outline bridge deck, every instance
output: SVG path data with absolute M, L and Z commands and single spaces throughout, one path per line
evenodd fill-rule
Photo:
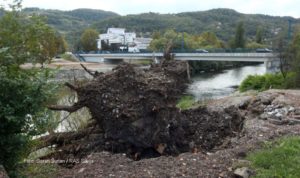
M 278 59 L 277 54 L 271 53 L 173 53 L 174 55 L 174 59 L 177 60 L 187 60 L 208 61 L 234 61 L 255 62 L 264 62 Z M 87 61 L 89 61 L 89 59 L 101 58 L 102 59 L 134 59 L 132 60 L 161 58 L 162 58 L 164 53 L 106 53 L 104 54 L 78 54 L 82 57 Z

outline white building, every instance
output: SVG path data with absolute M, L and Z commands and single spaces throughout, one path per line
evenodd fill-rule
M 103 49 L 102 48 L 102 44 L 101 43 L 103 40 L 106 44 L 110 45 L 114 44 L 118 44 L 123 47 L 120 49 L 124 49 L 124 46 L 135 47 L 136 48 L 139 50 L 142 49 L 147 49 L 152 39 L 150 38 L 136 38 L 136 33 L 132 32 L 130 32 L 126 33 L 124 28 L 108 28 L 107 33 L 99 35 L 99 39 L 97 41 L 97 45 L 99 50 Z

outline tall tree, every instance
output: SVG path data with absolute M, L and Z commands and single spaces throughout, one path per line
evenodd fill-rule
M 292 67 L 291 67 L 293 72 L 294 72 L 296 76 L 295 77 L 295 87 L 299 88 L 300 86 L 300 32 L 299 32 L 295 34 L 292 42 L 290 46 L 288 51 L 289 57 L 291 60 Z
M 97 49 L 97 41 L 96 41 L 98 38 L 98 32 L 96 30 L 92 29 L 88 28 L 90 29 L 86 29 L 81 36 L 80 41 L 82 47 L 84 51 L 88 52 L 91 51 L 96 51 Z
M 262 38 L 264 37 L 262 35 L 263 31 L 261 27 L 258 27 L 256 33 L 256 43 L 262 44 L 263 40 Z
M 41 22 L 34 19 L 22 16 L 17 8 L 20 1 L 14 0 L 13 10 L 7 12 L 0 20 L 0 164 L 3 165 L 11 177 L 16 177 L 14 169 L 17 163 L 25 158 L 28 153 L 32 136 L 35 136 L 45 132 L 43 128 L 51 119 L 46 111 L 45 107 L 47 99 L 53 92 L 50 84 L 47 80 L 50 72 L 46 69 L 23 69 L 19 66 L 27 62 L 38 62 L 40 54 L 44 54 L 48 50 L 45 46 L 45 38 L 48 39 L 48 36 L 40 36 L 39 34 L 48 34 L 48 28 Z M 32 33 L 37 32 L 38 34 Z
M 243 22 L 239 22 L 236 29 L 235 40 L 234 39 L 235 43 L 235 48 L 245 48 L 246 41 L 245 38 L 245 33 L 244 24 Z

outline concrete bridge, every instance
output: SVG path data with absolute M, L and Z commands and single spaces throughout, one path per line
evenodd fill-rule
M 276 53 L 173 53 L 175 60 L 196 61 L 225 61 L 248 62 L 262 62 L 266 64 L 267 71 L 270 72 L 279 71 L 280 61 Z M 94 62 L 98 62 L 106 60 L 139 60 L 146 59 L 159 60 L 163 58 L 163 53 L 103 53 L 99 54 L 80 54 L 76 55 L 84 61 Z

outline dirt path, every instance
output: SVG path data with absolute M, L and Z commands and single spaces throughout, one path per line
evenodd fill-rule
M 53 59 L 51 63 L 46 65 L 46 67 L 56 69 L 56 68 L 63 69 L 78 69 L 82 70 L 82 67 L 79 65 L 82 64 L 88 68 L 90 70 L 96 70 L 111 69 L 117 65 L 109 64 L 100 63 L 92 62 L 73 62 L 62 59 Z M 27 69 L 25 68 L 40 67 L 40 64 L 36 64 L 34 65 L 31 63 L 27 63 L 25 64 L 24 64 L 20 67 Z

